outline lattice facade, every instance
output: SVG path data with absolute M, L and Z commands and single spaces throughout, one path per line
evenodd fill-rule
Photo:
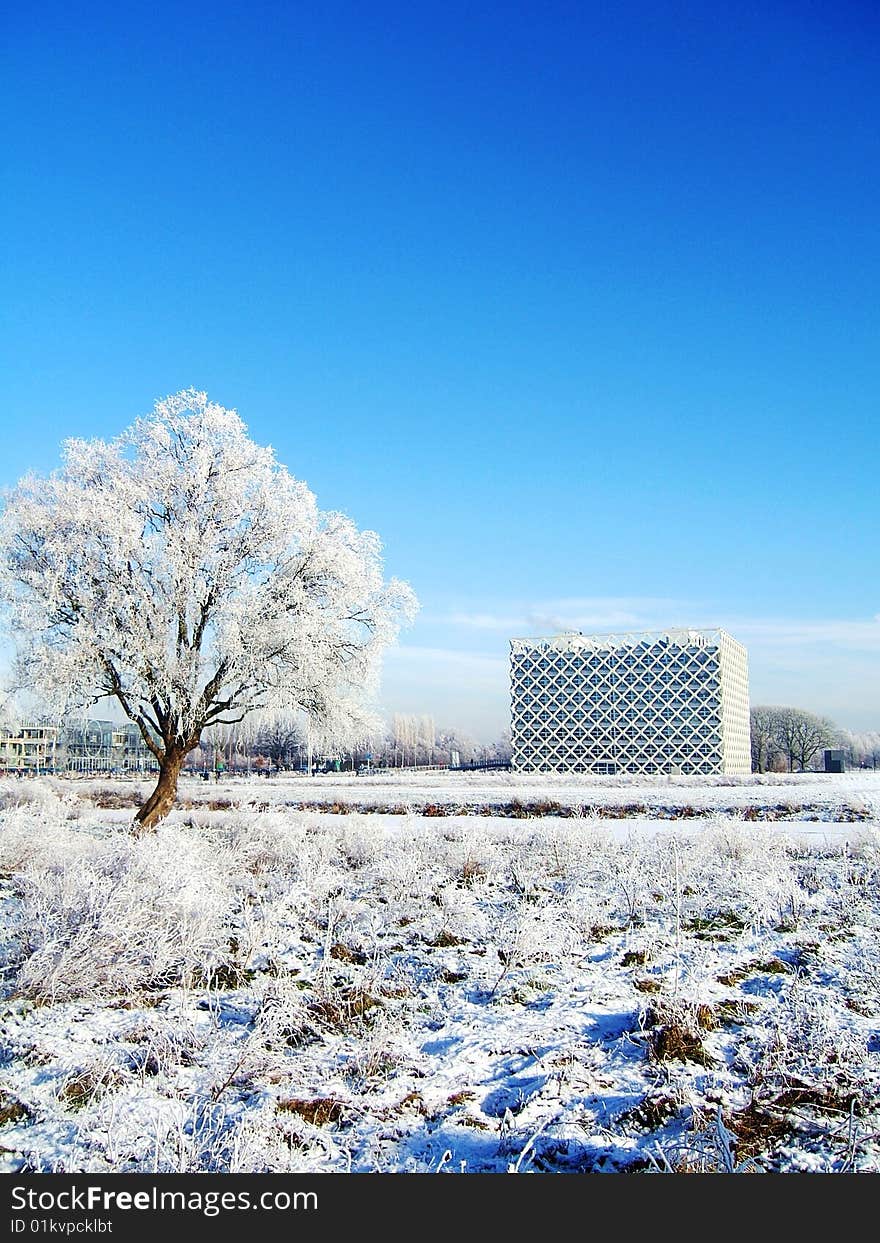
M 747 654 L 745 648 L 723 630 L 674 629 L 660 632 L 587 636 L 575 633 L 511 641 L 511 683 L 513 767 L 521 771 L 621 773 L 746 774 L 751 770 Z

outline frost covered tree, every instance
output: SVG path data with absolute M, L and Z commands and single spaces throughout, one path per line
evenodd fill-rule
M 787 764 L 788 770 L 793 772 L 797 764 L 803 772 L 822 748 L 834 745 L 837 734 L 835 726 L 829 719 L 804 710 L 785 706 L 759 706 L 752 709 L 750 716 L 753 770 L 760 772 L 771 770 L 778 761 Z
M 780 753 L 780 743 L 778 738 L 780 718 L 784 710 L 777 707 L 760 705 L 752 708 L 750 712 L 750 725 L 752 768 L 753 772 L 764 773 L 771 769 L 775 759 Z
M 453 728 L 441 731 L 437 738 L 437 748 L 444 753 L 444 759 L 452 763 L 453 756 L 457 754 L 459 761 L 466 764 L 474 760 L 477 749 L 477 744 L 473 738 Z
M 417 717 L 410 715 L 397 713 L 393 715 L 392 728 L 393 743 L 396 766 L 405 766 L 409 763 L 415 763 L 418 723 Z
M 383 580 L 380 539 L 339 512 L 319 512 L 313 493 L 276 461 L 272 449 L 255 445 L 238 415 L 191 389 L 157 402 L 154 410 L 112 441 L 72 439 L 65 442 L 62 467 L 47 478 L 28 476 L 8 495 L 0 522 L 0 587 L 11 623 L 23 678 L 50 696 L 62 711 L 111 695 L 134 724 L 161 767 L 156 787 L 134 818 L 141 831 L 151 828 L 171 810 L 183 762 L 208 727 L 239 722 L 248 714 L 301 711 L 322 728 L 335 728 L 348 717 L 362 718 L 364 701 L 376 684 L 381 653 L 418 607 L 408 584 Z
M 834 723 L 827 718 L 797 708 L 783 708 L 780 712 L 777 728 L 777 739 L 780 748 L 787 757 L 790 771 L 794 771 L 796 762 L 802 772 L 806 771 L 808 765 L 822 748 L 834 746 L 836 731 Z
M 877 769 L 880 764 L 880 732 L 875 731 L 861 732 L 855 732 L 847 730 L 840 730 L 837 736 L 836 744 L 845 750 L 848 764 L 852 767 L 870 768 Z
M 260 755 L 271 761 L 275 768 L 279 770 L 287 766 L 303 752 L 305 745 L 304 738 L 294 722 L 284 717 L 277 717 L 265 723 L 259 731 L 249 749 L 253 753 Z

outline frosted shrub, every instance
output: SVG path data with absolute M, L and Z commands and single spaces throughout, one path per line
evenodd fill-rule
M 430 890 L 432 876 L 437 870 L 438 845 L 436 837 L 427 835 L 409 820 L 393 838 L 389 840 L 388 847 L 382 857 L 377 861 L 382 889 L 394 900 L 399 901 L 407 897 L 416 897 Z
M 343 1145 L 343 1137 L 326 1128 L 313 1125 L 302 1119 L 295 1111 L 278 1111 L 268 1102 L 247 1115 L 232 1133 L 228 1169 L 230 1173 L 285 1173 L 350 1172 L 352 1158 Z
M 281 977 L 274 981 L 266 991 L 255 1016 L 253 1026 L 255 1038 L 266 1048 L 272 1050 L 282 1050 L 287 1047 L 294 1047 L 318 1035 L 319 1025 L 309 1010 L 308 999 L 296 980 L 290 977 Z
M 76 794 L 68 789 L 63 789 L 58 782 L 46 778 L 33 780 L 12 780 L 0 781 L 0 811 L 18 808 L 24 808 L 58 818 L 59 811 L 63 820 L 65 811 L 79 801 Z
M 560 904 L 560 918 L 565 920 L 570 930 L 570 944 L 571 952 L 583 951 L 593 941 L 593 929 L 607 922 L 608 910 L 598 891 L 591 888 L 584 888 L 565 895 Z
M 327 1154 L 319 1134 L 309 1145 L 307 1135 L 310 1128 L 295 1114 L 278 1113 L 273 1102 L 266 1101 L 261 1106 L 250 1111 L 235 1130 L 232 1139 L 229 1166 L 229 1173 L 288 1173 L 303 1169 L 304 1150 L 313 1145 L 316 1149 L 318 1160 Z
M 227 1171 L 233 1152 L 233 1134 L 235 1119 L 231 1118 L 224 1104 L 195 1100 L 188 1103 L 188 1107 L 155 1114 L 155 1133 L 150 1137 L 152 1150 L 152 1166 L 156 1173 L 218 1173 Z
M 302 911 L 308 905 L 303 896 L 313 891 L 319 903 L 339 888 L 341 873 L 336 865 L 337 853 L 332 836 L 311 831 L 301 817 L 282 813 L 266 813 L 258 817 L 245 815 L 232 828 L 229 839 L 232 864 L 248 902 L 256 902 L 291 917 L 297 907 Z
M 57 860 L 74 855 L 92 854 L 96 847 L 95 837 L 86 834 L 72 833 L 66 824 L 68 805 L 65 801 L 50 799 L 43 805 L 25 804 L 0 813 L 0 871 L 17 872 L 29 864 L 39 867 L 52 867 Z
M 875 951 L 869 953 L 862 945 L 848 955 L 846 974 L 848 990 L 852 1000 L 862 1013 L 876 1016 L 880 1011 L 880 961 Z
M 629 923 L 644 923 L 645 912 L 650 903 L 653 884 L 652 860 L 647 856 L 654 851 L 640 842 L 627 843 L 625 850 L 620 848 L 611 861 L 613 881 L 623 917 Z
M 548 879 L 572 885 L 582 878 L 589 857 L 592 852 L 594 830 L 588 821 L 579 820 L 574 827 L 564 824 L 546 826 L 542 834 L 542 848 L 543 862 Z
M 207 843 L 169 827 L 147 844 L 117 837 L 91 857 L 59 861 L 52 870 L 29 868 L 23 876 L 22 938 L 30 954 L 18 973 L 17 988 L 23 994 L 44 999 L 125 994 L 175 983 L 192 983 L 199 973 L 228 955 L 226 932 L 233 903 L 231 883 L 224 870 L 224 861 Z
M 343 940 L 351 946 L 355 943 L 369 945 L 372 939 L 373 923 L 373 913 L 369 903 L 361 899 L 341 895 L 333 900 L 329 907 L 330 913 L 327 930 L 329 939 L 334 942 Z
M 348 866 L 353 869 L 360 869 L 371 863 L 385 851 L 387 845 L 384 834 L 376 827 L 370 824 L 368 816 L 350 816 L 350 823 L 346 823 L 339 833 L 339 849 Z
M 547 844 L 542 835 L 536 835 L 520 844 L 512 845 L 507 852 L 508 875 L 515 891 L 526 900 L 534 901 L 547 892 L 552 883 L 551 868 L 546 854 Z
M 437 888 L 431 896 L 432 914 L 424 920 L 424 929 L 427 939 L 435 944 L 441 944 L 444 939 L 453 944 L 449 938 L 454 937 L 456 942 L 467 942 L 480 940 L 488 934 L 492 936 L 491 929 L 494 921 L 492 916 L 479 900 L 470 887 L 454 883 L 450 883 Z
M 484 833 L 471 831 L 462 835 L 462 839 L 458 842 L 451 843 L 447 856 L 447 863 L 453 880 L 459 884 L 469 886 L 477 885 L 488 879 L 497 866 L 497 851 L 495 845 L 489 836 Z
M 706 848 L 700 843 L 674 835 L 654 844 L 651 863 L 652 879 L 650 899 L 653 904 L 662 906 L 663 913 L 669 921 L 686 918 L 690 915 L 704 912 L 706 901 L 706 894 L 709 884 L 704 856 Z
M 341 1067 L 343 1075 L 349 1086 L 363 1091 L 380 1087 L 407 1063 L 407 1050 L 404 1042 L 399 1040 L 398 1024 L 385 1012 L 381 1012 L 370 1029 L 357 1043 Z
M 234 952 L 236 968 L 244 973 L 259 965 L 276 967 L 302 933 L 302 919 L 298 909 L 295 895 L 289 891 L 279 896 L 260 897 L 247 893 L 239 896 L 241 901 L 233 921 L 233 934 L 229 946 Z
M 494 923 L 488 936 L 495 949 L 495 960 L 487 958 L 486 971 L 495 971 L 496 977 L 491 989 L 492 995 L 498 991 L 503 981 L 510 979 L 515 971 L 545 962 L 549 962 L 564 958 L 570 946 L 570 933 L 557 905 L 546 904 L 539 906 L 522 904 L 507 912 Z
M 844 870 L 847 878 L 861 877 L 861 883 L 866 890 L 876 892 L 880 887 L 880 828 L 863 827 L 859 832 L 856 840 L 848 850 L 844 849 Z
M 871 1073 L 872 1059 L 868 1053 L 865 1040 L 843 1023 L 834 1001 L 817 989 L 804 986 L 798 979 L 781 992 L 770 1021 L 751 1053 L 751 1081 L 763 1094 L 793 1091 L 806 1099 L 826 1096 L 845 1103 L 851 1097 L 861 1097 L 870 1087 L 876 1104 L 879 1096 L 876 1072 Z
M 702 840 L 697 884 L 711 897 L 713 910 L 738 910 L 744 922 L 758 928 L 778 923 L 785 909 L 791 905 L 793 880 L 792 861 L 786 852 L 784 841 L 762 829 L 736 821 L 726 824 L 715 821 Z
M 306 890 L 318 905 L 322 905 L 329 894 L 341 891 L 344 883 L 347 868 L 340 852 L 336 835 L 319 821 L 307 821 L 304 837 L 296 855 L 296 877 L 301 886 Z
M 149 1014 L 142 1018 L 133 1026 L 123 1032 L 121 1038 L 125 1045 L 132 1046 L 127 1053 L 127 1063 L 130 1070 L 144 1082 L 154 1078 L 166 1078 L 175 1074 L 179 1068 L 192 1066 L 203 1051 L 204 1039 L 184 1017 Z

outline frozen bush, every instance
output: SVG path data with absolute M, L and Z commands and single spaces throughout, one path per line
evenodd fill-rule
M 27 957 L 19 970 L 16 986 L 23 995 L 44 999 L 119 995 L 181 983 L 192 984 L 207 968 L 228 956 L 227 932 L 234 903 L 232 884 L 224 857 L 203 840 L 169 826 L 148 842 L 119 836 L 84 854 L 55 858 L 51 867 L 29 865 L 22 877 L 22 917 L 20 934 Z

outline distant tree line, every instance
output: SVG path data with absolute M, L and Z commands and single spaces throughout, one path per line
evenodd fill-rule
M 389 767 L 483 763 L 509 763 L 512 753 L 509 735 L 505 733 L 496 741 L 486 744 L 479 743 L 463 732 L 449 728 L 436 728 L 433 716 L 394 714 L 389 731 L 375 742 L 374 758 L 377 765 Z
M 804 710 L 787 706 L 755 706 L 750 713 L 752 770 L 759 773 L 778 771 L 805 771 L 817 765 L 825 748 L 839 748 L 845 751 L 848 763 L 852 766 L 860 766 L 865 753 L 857 740 L 859 736 L 840 731 L 830 719 Z
M 854 768 L 868 768 L 876 770 L 880 767 L 880 731 L 857 732 L 842 730 L 838 732 L 836 745 L 844 751 L 847 765 Z
M 189 770 L 264 773 L 299 769 L 307 764 L 307 743 L 304 731 L 296 721 L 279 718 L 262 724 L 256 728 L 229 726 L 206 731 L 199 745 L 188 758 L 186 766 Z
M 315 737 L 310 740 L 302 722 L 284 716 L 263 723 L 257 728 L 229 726 L 205 732 L 199 747 L 188 758 L 187 767 L 192 771 L 218 771 L 260 773 L 306 770 L 311 761 L 313 768 L 337 764 L 341 771 L 354 771 L 367 765 L 378 768 L 509 763 L 512 753 L 509 735 L 505 734 L 491 743 L 479 743 L 468 735 L 455 729 L 437 729 L 433 716 L 395 714 L 386 729 L 368 736 L 328 741 Z

